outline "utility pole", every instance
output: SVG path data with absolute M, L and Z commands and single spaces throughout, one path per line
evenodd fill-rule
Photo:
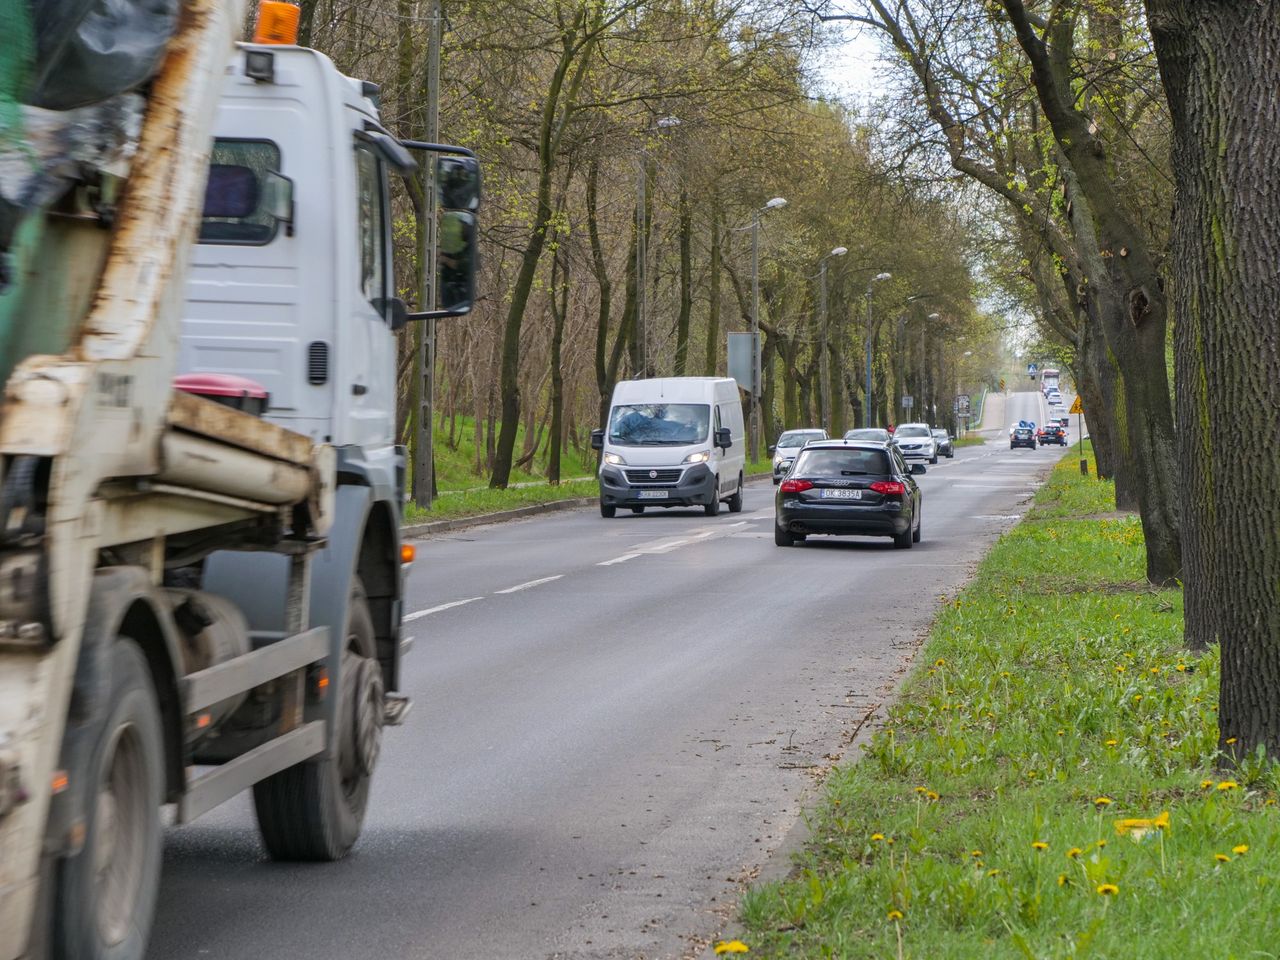
M 872 427 L 872 366 L 873 332 L 872 300 L 875 283 L 892 279 L 892 274 L 885 271 L 874 276 L 868 283 L 866 294 L 866 319 L 867 325 L 865 351 L 865 364 L 864 417 L 864 427 Z
M 825 428 L 830 427 L 831 403 L 830 366 L 827 354 L 829 339 L 828 295 L 827 286 L 827 263 L 830 258 L 847 254 L 847 248 L 839 245 L 819 260 L 819 307 L 820 313 L 819 322 L 821 345 L 819 354 L 820 392 L 819 400 L 821 425 Z
M 643 378 L 648 376 L 648 331 L 646 310 L 647 284 L 647 230 L 648 226 L 647 207 L 647 147 L 641 147 L 637 186 L 636 299 L 636 336 L 638 360 L 637 376 Z
M 421 323 L 418 330 L 415 369 L 419 390 L 419 403 L 415 419 L 416 438 L 412 476 L 412 499 L 419 507 L 430 508 L 434 498 L 434 373 L 436 338 L 436 320 L 428 319 Z M 422 244 L 418 252 L 420 272 L 420 310 L 433 310 L 436 306 L 436 221 L 437 193 L 434 162 L 425 162 L 423 173 L 423 222 L 420 234 Z M 430 0 L 430 16 L 427 73 L 427 101 L 425 139 L 431 143 L 438 143 L 440 68 L 443 18 L 440 0 Z
M 763 422 L 761 405 L 762 389 L 762 364 L 759 319 L 759 229 L 762 212 L 783 207 L 788 203 L 783 197 L 775 197 L 754 211 L 752 224 L 752 296 L 751 330 L 753 341 L 753 380 L 751 389 L 753 430 L 751 440 L 751 460 L 756 463 L 759 459 Z

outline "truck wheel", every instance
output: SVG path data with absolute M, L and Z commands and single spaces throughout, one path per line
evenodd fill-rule
M 53 920 L 54 956 L 79 960 L 141 960 L 145 952 L 157 896 L 161 855 L 160 805 L 164 794 L 163 735 L 159 710 L 150 670 L 136 642 L 123 636 L 115 643 L 110 660 L 111 711 L 98 733 L 83 782 L 89 784 L 84 801 L 85 844 L 80 853 L 63 861 L 57 876 Z
M 728 508 L 730 513 L 740 513 L 743 508 L 743 490 L 744 478 L 740 472 L 738 485 L 734 495 L 727 501 Z
M 600 512 L 602 517 L 607 519 L 614 518 L 616 514 L 616 506 L 611 505 L 607 505 L 601 502 L 600 507 Z
M 713 493 L 711 501 L 704 505 L 704 512 L 706 516 L 713 517 L 718 516 L 720 509 L 720 505 L 719 492 L 717 488 Z
M 375 633 L 364 589 L 357 578 L 350 601 L 341 682 L 334 693 L 341 698 L 337 706 L 337 757 L 305 761 L 254 785 L 254 801 L 260 832 L 269 854 L 276 860 L 330 861 L 340 859 L 351 849 L 360 833 L 367 804 L 370 780 L 380 747 L 385 706 L 381 670 L 376 658 Z

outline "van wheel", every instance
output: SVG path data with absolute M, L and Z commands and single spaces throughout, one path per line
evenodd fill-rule
M 56 879 L 53 923 L 54 955 L 88 960 L 142 960 L 157 898 L 161 852 L 160 807 L 164 794 L 163 738 L 160 714 L 149 667 L 136 642 L 120 636 L 109 656 L 110 711 L 95 737 L 87 768 L 82 773 L 90 787 L 84 797 L 85 847 L 80 855 L 63 860 Z
M 718 488 L 712 493 L 712 500 L 708 503 L 704 505 L 704 511 L 706 516 L 713 517 L 718 516 L 720 509 L 720 502 Z
M 601 501 L 600 508 L 600 513 L 602 517 L 607 519 L 616 517 L 616 506 L 606 504 Z
M 775 522 L 774 533 L 774 541 L 776 546 L 793 546 L 795 542 L 795 537 L 788 531 L 780 527 Z
M 253 795 L 260 832 L 268 852 L 275 860 L 332 861 L 344 856 L 359 837 L 367 805 L 371 775 L 379 753 L 385 708 L 381 669 L 376 658 L 376 636 L 364 589 L 357 578 L 350 599 L 340 682 L 330 695 L 340 696 L 335 734 L 338 739 L 337 757 L 307 760 L 253 785 Z
M 740 472 L 737 488 L 734 495 L 727 502 L 728 508 L 730 513 L 740 513 L 743 508 L 743 487 L 744 481 L 743 476 Z
M 645 511 L 645 506 L 634 506 L 630 508 L 632 513 L 636 515 L 642 515 Z

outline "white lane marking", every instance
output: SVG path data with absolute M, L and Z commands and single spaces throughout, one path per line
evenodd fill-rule
M 598 566 L 606 566 L 620 564 L 639 557 L 642 554 L 636 553 L 630 553 L 605 561 L 597 563 Z
M 1029 483 L 1025 482 L 1020 484 L 974 484 L 956 483 L 951 486 L 952 490 L 985 490 L 1002 491 L 1006 490 L 1035 492 L 1027 487 Z
M 465 599 L 458 600 L 442 604 L 437 606 L 414 612 L 404 616 L 401 622 L 410 622 L 429 615 L 478 601 L 484 597 L 473 597 Z
M 536 586 L 561 579 L 565 575 L 555 575 L 533 580 L 505 589 L 495 591 L 495 594 L 500 595 L 511 594 L 529 589 Z
M 643 553 L 654 554 L 664 554 L 689 543 L 690 539 L 686 538 L 671 541 L 643 549 Z

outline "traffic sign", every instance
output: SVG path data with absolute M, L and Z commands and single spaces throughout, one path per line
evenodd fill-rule
M 1077 395 L 1069 411 L 1070 414 L 1082 414 L 1083 412 L 1081 397 Z
M 914 400 L 913 395 L 904 395 L 902 398 L 902 405 L 904 409 L 908 410 L 912 409 Z
M 1038 369 L 1037 364 L 1033 362 L 1028 364 L 1027 369 L 1029 375 L 1033 376 L 1037 373 Z
M 999 390 L 1004 393 L 1007 389 L 1006 380 L 1002 378 L 999 381 Z
M 954 408 L 956 413 L 967 416 L 970 412 L 970 395 L 956 395 L 954 403 Z

